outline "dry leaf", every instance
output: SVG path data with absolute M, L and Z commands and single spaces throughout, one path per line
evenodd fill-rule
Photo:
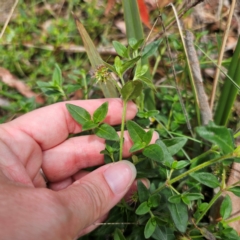
M 3 24 L 7 19 L 12 7 L 14 4 L 15 0 L 0 0 L 0 24 Z
M 114 6 L 114 5 L 116 1 L 117 0 L 108 0 L 107 5 L 105 10 L 105 14 L 104 12 L 105 16 L 107 16 Z
M 88 56 L 88 58 L 94 71 L 99 71 L 105 64 L 89 35 L 84 26 L 79 20 L 75 14 L 73 12 L 73 16 L 79 33 L 81 37 Z M 108 81 L 104 80 L 105 81 L 99 81 L 99 79 L 97 83 L 101 88 L 103 93 L 106 98 L 114 98 L 119 96 L 115 85 L 112 81 L 111 77 L 107 78 Z
M 21 81 L 18 79 L 7 70 L 7 69 L 0 67 L 0 80 L 7 85 L 11 87 L 16 88 L 19 93 L 20 93 L 24 96 L 28 98 L 35 97 L 36 102 L 42 104 L 44 103 L 44 99 L 37 94 L 31 91 L 30 88 Z
M 116 22 L 115 20 L 115 26 L 124 34 L 126 34 L 126 27 L 125 22 L 121 20 L 117 20 Z

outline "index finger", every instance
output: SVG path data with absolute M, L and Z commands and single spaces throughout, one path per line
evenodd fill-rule
M 120 124 L 123 113 L 123 102 L 121 99 L 114 98 L 110 99 L 82 100 L 61 102 L 45 107 L 35 110 L 16 119 L 6 124 L 6 127 L 10 127 L 24 132 L 33 138 L 40 146 L 42 150 L 46 150 L 51 148 L 57 145 L 66 140 L 70 133 L 79 133 L 81 130 L 81 125 L 76 122 L 71 116 L 66 107 L 66 103 L 70 103 L 81 107 L 85 109 L 92 115 L 95 110 L 101 105 L 105 102 L 109 103 L 107 116 L 104 121 L 109 124 L 112 125 Z M 127 110 L 126 119 L 132 119 L 136 114 L 137 110 L 136 105 L 132 102 L 127 103 Z

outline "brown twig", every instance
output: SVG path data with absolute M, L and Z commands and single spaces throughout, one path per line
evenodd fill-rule
M 182 9 L 182 11 L 178 16 L 179 19 L 183 17 L 186 13 L 188 11 L 192 8 L 205 1 L 203 0 L 194 0 L 196 1 L 192 1 L 185 7 L 187 8 Z M 175 17 L 165 28 L 166 29 L 162 31 L 152 38 L 151 41 L 152 42 L 161 37 L 164 35 L 165 31 L 169 30 L 176 22 L 176 21 Z
M 207 125 L 209 121 L 213 120 L 212 119 L 212 112 L 209 105 L 207 96 L 204 89 L 202 75 L 201 76 L 200 66 L 198 58 L 196 51 L 194 47 L 194 38 L 193 34 L 189 31 L 187 29 L 186 33 L 186 37 L 185 42 L 186 42 L 187 54 L 191 64 L 190 65 L 192 72 L 197 92 L 197 96 L 199 104 L 202 121 L 202 125 Z
M 1 39 L 6 29 L 9 22 L 16 7 L 18 3 L 18 0 L 16 0 L 10 11 L 10 12 L 7 18 L 0 34 L 0 39 Z
M 180 90 L 178 86 L 176 70 L 175 71 L 174 63 L 171 50 L 169 43 L 169 41 L 167 36 L 165 33 L 165 39 L 168 53 L 170 61 L 171 61 L 171 65 L 175 82 L 175 85 L 177 93 L 179 98 L 180 104 L 184 114 L 186 121 L 187 127 L 192 136 L 193 136 L 192 128 L 190 122 L 189 117 L 184 104 L 182 96 Z M 166 30 L 166 29 L 162 19 L 161 15 L 159 16 L 161 23 L 164 33 Z
M 65 52 L 76 53 L 84 53 L 86 52 L 85 47 L 72 44 L 65 44 L 57 47 L 57 48 L 52 45 L 35 45 L 31 43 L 24 43 L 20 45 L 29 48 L 33 48 L 45 50 L 50 51 L 56 51 L 56 50 Z M 100 47 L 96 49 L 98 50 L 98 52 L 102 55 L 118 55 L 113 47 Z M 7 45 L 9 44 L 4 44 Z M 2 45 L 4 45 L 3 43 Z

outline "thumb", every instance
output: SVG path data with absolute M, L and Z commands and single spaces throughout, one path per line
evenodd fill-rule
M 61 201 L 67 209 L 72 216 L 70 218 L 69 226 L 71 226 L 71 234 L 77 234 L 83 229 L 87 227 L 93 223 L 98 219 L 105 214 L 123 198 L 132 184 L 136 176 L 136 171 L 135 167 L 131 162 L 123 160 L 118 162 L 105 165 L 90 173 L 84 177 L 75 182 L 70 186 L 63 190 L 58 192 Z

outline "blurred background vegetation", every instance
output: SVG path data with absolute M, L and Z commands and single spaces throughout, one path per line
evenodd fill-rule
M 88 85 L 88 98 L 95 98 L 102 97 L 101 93 L 96 87 L 91 77 L 91 68 L 71 12 L 76 14 L 84 25 L 105 61 L 112 63 L 116 54 L 111 41 L 116 40 L 127 46 L 126 30 L 123 18 L 123 10 L 121 1 L 96 1 L 92 0 L 84 1 L 74 0 L 70 1 L 64 0 L 56 2 L 52 0 L 46 1 L 28 1 L 19 0 L 18 4 L 0 42 L 0 80 L 0 104 L 0 122 L 4 122 L 40 106 L 63 100 L 84 98 L 83 89 L 86 84 Z M 224 4 L 220 6 L 220 1 L 207 1 L 189 10 L 182 19 L 183 26 L 194 31 L 196 45 L 205 51 L 205 55 L 198 51 L 201 69 L 203 74 L 206 91 L 210 95 L 217 56 L 219 51 L 223 32 L 225 28 L 229 5 Z M 166 122 L 169 121 L 169 113 L 176 112 L 174 116 L 177 120 L 168 124 L 177 125 L 170 130 L 176 130 L 181 123 L 185 123 L 184 117 L 179 106 L 179 101 L 175 94 L 171 65 L 167 52 L 167 48 L 164 39 L 160 35 L 161 43 L 159 48 L 150 59 L 150 65 L 154 84 L 158 90 L 156 94 L 157 104 L 156 108 L 162 110 L 162 115 Z M 195 112 L 190 84 L 187 79 L 183 46 L 176 25 L 173 25 L 167 32 L 174 59 L 175 66 L 180 87 L 190 116 L 194 116 Z M 161 11 L 164 24 L 168 24 L 174 16 L 170 8 L 162 8 L 170 1 L 148 1 L 145 6 L 149 14 L 149 20 L 143 19 L 145 38 L 149 33 L 154 21 Z M 63 87 L 65 95 L 61 97 L 43 95 L 36 81 L 50 82 L 56 62 L 61 68 L 64 80 Z M 239 32 L 239 24 L 236 10 L 226 48 L 225 57 L 222 65 L 228 68 Z M 14 3 L 13 0 L 1 1 L 0 13 L 1 12 L 0 24 L 3 25 Z M 238 117 L 240 109 L 239 104 L 235 104 L 234 113 L 231 120 L 236 127 L 239 121 Z M 173 3 L 179 11 L 188 5 L 189 1 L 177 0 Z M 153 39 L 162 29 L 161 24 L 157 23 L 149 39 Z M 207 57 L 211 57 L 212 61 Z

